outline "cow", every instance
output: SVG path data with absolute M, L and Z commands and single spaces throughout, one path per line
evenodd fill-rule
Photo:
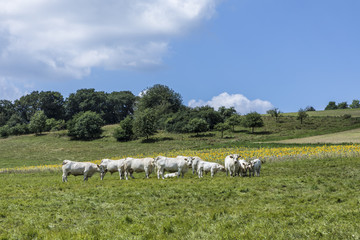
M 253 177 L 256 173 L 256 176 L 260 176 L 261 162 L 261 160 L 257 159 L 253 159 L 255 160 L 250 161 L 249 174 L 251 177 L 251 172 Z
M 155 158 L 155 164 L 157 168 L 157 175 L 159 180 L 161 174 L 163 180 L 164 178 L 164 171 L 167 171 L 173 173 L 173 172 L 177 172 L 177 174 L 178 178 L 181 174 L 182 179 L 184 175 L 188 170 L 191 167 L 193 158 L 191 157 L 179 156 L 175 158 L 170 158 L 162 156 L 159 156 Z
M 149 178 L 149 176 L 153 171 L 155 165 L 155 161 L 154 158 L 144 158 L 140 159 L 132 158 L 127 158 L 126 157 L 124 166 L 125 176 L 126 180 L 128 180 L 128 176 L 130 173 L 130 177 L 133 178 L 134 178 L 132 174 L 134 172 L 145 172 L 145 177 L 148 178 Z
M 226 155 L 225 162 L 225 167 L 227 177 L 229 172 L 230 176 L 231 177 L 235 176 L 238 170 L 239 166 L 238 160 L 240 157 L 240 155 L 238 154 L 232 154 L 227 156 Z
M 89 177 L 91 177 L 94 173 L 99 172 L 100 172 L 99 166 L 93 163 L 87 162 L 77 162 L 68 160 L 64 160 L 62 166 L 63 173 L 62 178 L 62 182 L 67 182 L 67 176 L 70 175 L 78 176 L 79 175 L 83 175 L 84 177 L 83 181 L 87 181 Z
M 196 171 L 197 173 L 198 167 L 199 162 L 204 161 L 199 157 L 195 157 L 197 156 L 193 157 L 192 164 L 192 173 L 194 174 Z
M 104 177 L 107 172 L 109 172 L 112 174 L 115 172 L 119 172 L 120 181 L 121 179 L 122 181 L 125 171 L 124 169 L 125 159 L 114 160 L 108 159 L 103 159 L 100 164 L 99 166 L 100 172 L 100 177 L 102 181 Z
M 225 167 L 219 164 L 214 162 L 200 161 L 199 160 L 198 166 L 197 173 L 198 171 L 198 176 L 199 178 L 203 177 L 203 172 L 207 173 L 209 172 L 211 173 L 211 177 L 214 177 L 215 173 L 219 171 L 225 171 Z
M 247 171 L 250 167 L 250 163 L 249 163 L 243 159 L 239 159 L 238 162 L 238 170 L 237 172 L 239 176 L 245 176 L 247 175 Z
M 169 173 L 164 175 L 164 178 L 171 178 L 179 176 L 178 175 L 178 173 L 176 172 L 172 173 Z

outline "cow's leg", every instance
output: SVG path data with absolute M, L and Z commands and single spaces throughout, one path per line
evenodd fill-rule
M 160 178 L 160 167 L 157 171 L 157 176 L 159 180 Z
M 149 178 L 149 169 L 146 167 L 144 168 L 145 172 L 145 177 L 148 178 Z
M 128 174 L 129 174 L 127 170 L 125 170 L 125 179 L 128 180 Z
M 211 177 L 215 176 L 214 175 L 214 170 L 215 169 L 211 168 Z
M 120 180 L 122 180 L 122 173 L 121 169 L 118 169 L 119 175 Z
M 133 179 L 135 179 L 134 175 L 133 177 L 133 172 L 130 172 L 130 177 Z
M 181 173 L 181 168 L 179 168 L 178 171 L 178 177 L 180 177 Z

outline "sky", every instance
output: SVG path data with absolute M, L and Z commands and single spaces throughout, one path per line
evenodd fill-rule
M 143 90 L 156 84 L 166 85 L 181 95 L 185 105 L 192 107 L 207 105 L 217 108 L 221 106 L 234 107 L 241 115 L 253 111 L 264 113 L 269 109 L 276 108 L 283 112 L 294 112 L 311 105 L 317 110 L 323 110 L 329 101 L 349 102 L 360 97 L 360 1 L 354 0 L 209 0 L 29 0 L 0 0 L 0 99 L 15 100 L 34 91 L 59 91 L 65 98 L 82 88 L 93 88 L 99 92 L 130 91 L 137 95 Z

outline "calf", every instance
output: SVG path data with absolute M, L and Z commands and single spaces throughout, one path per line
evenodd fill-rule
M 102 181 L 104 177 L 107 172 L 109 172 L 112 174 L 115 172 L 119 172 L 120 181 L 122 178 L 123 180 L 124 172 L 125 172 L 124 167 L 125 163 L 125 159 L 114 160 L 108 159 L 103 159 L 100 164 L 99 166 L 100 172 L 100 177 Z
M 237 172 L 239 176 L 245 176 L 247 175 L 247 171 L 250 167 L 250 163 L 249 163 L 243 159 L 239 159 L 241 160 L 238 160 L 238 170 Z
M 256 176 L 260 176 L 261 162 L 261 160 L 257 159 L 253 159 L 255 160 L 250 161 L 249 174 L 250 175 L 251 175 L 251 171 L 253 176 L 256 174 Z
M 225 171 L 225 167 L 217 163 L 204 161 L 200 161 L 198 164 L 198 174 L 199 178 L 203 177 L 203 172 L 207 173 L 210 172 L 212 177 L 214 176 L 216 172 L 221 171 Z
M 94 173 L 99 172 L 100 172 L 99 166 L 93 163 L 87 162 L 77 162 L 68 160 L 64 160 L 62 168 L 63 172 L 62 179 L 63 182 L 67 182 L 67 176 L 70 175 L 78 176 L 79 175 L 83 175 L 84 177 L 83 181 L 87 181 L 89 177 L 91 177 Z

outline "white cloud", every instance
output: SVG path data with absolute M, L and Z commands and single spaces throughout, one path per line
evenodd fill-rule
M 10 0 L 0 0 L 0 76 L 7 77 L 19 77 L 31 75 L 38 76 L 42 74 L 47 76 L 81 78 L 91 73 L 91 67 L 102 67 L 108 69 L 149 68 L 161 65 L 163 57 L 168 51 L 171 38 L 188 32 L 201 22 L 213 16 L 218 0 L 94 0 L 90 1 L 84 0 L 71 1 L 67 0 Z
M 261 99 L 250 100 L 242 94 L 229 94 L 225 92 L 217 96 L 214 96 L 210 101 L 196 100 L 193 99 L 189 101 L 188 106 L 191 107 L 198 107 L 208 105 L 215 108 L 217 110 L 219 107 L 224 106 L 228 108 L 230 107 L 234 107 L 238 113 L 245 114 L 250 112 L 255 111 L 259 113 L 266 113 L 267 110 L 274 108 L 274 107 L 269 101 L 259 100 Z
M 24 95 L 24 94 L 20 89 L 20 88 L 10 81 L 5 79 L 6 78 L 0 78 L 0 100 L 4 100 L 4 99 L 8 100 L 13 101 L 20 98 L 20 97 Z

